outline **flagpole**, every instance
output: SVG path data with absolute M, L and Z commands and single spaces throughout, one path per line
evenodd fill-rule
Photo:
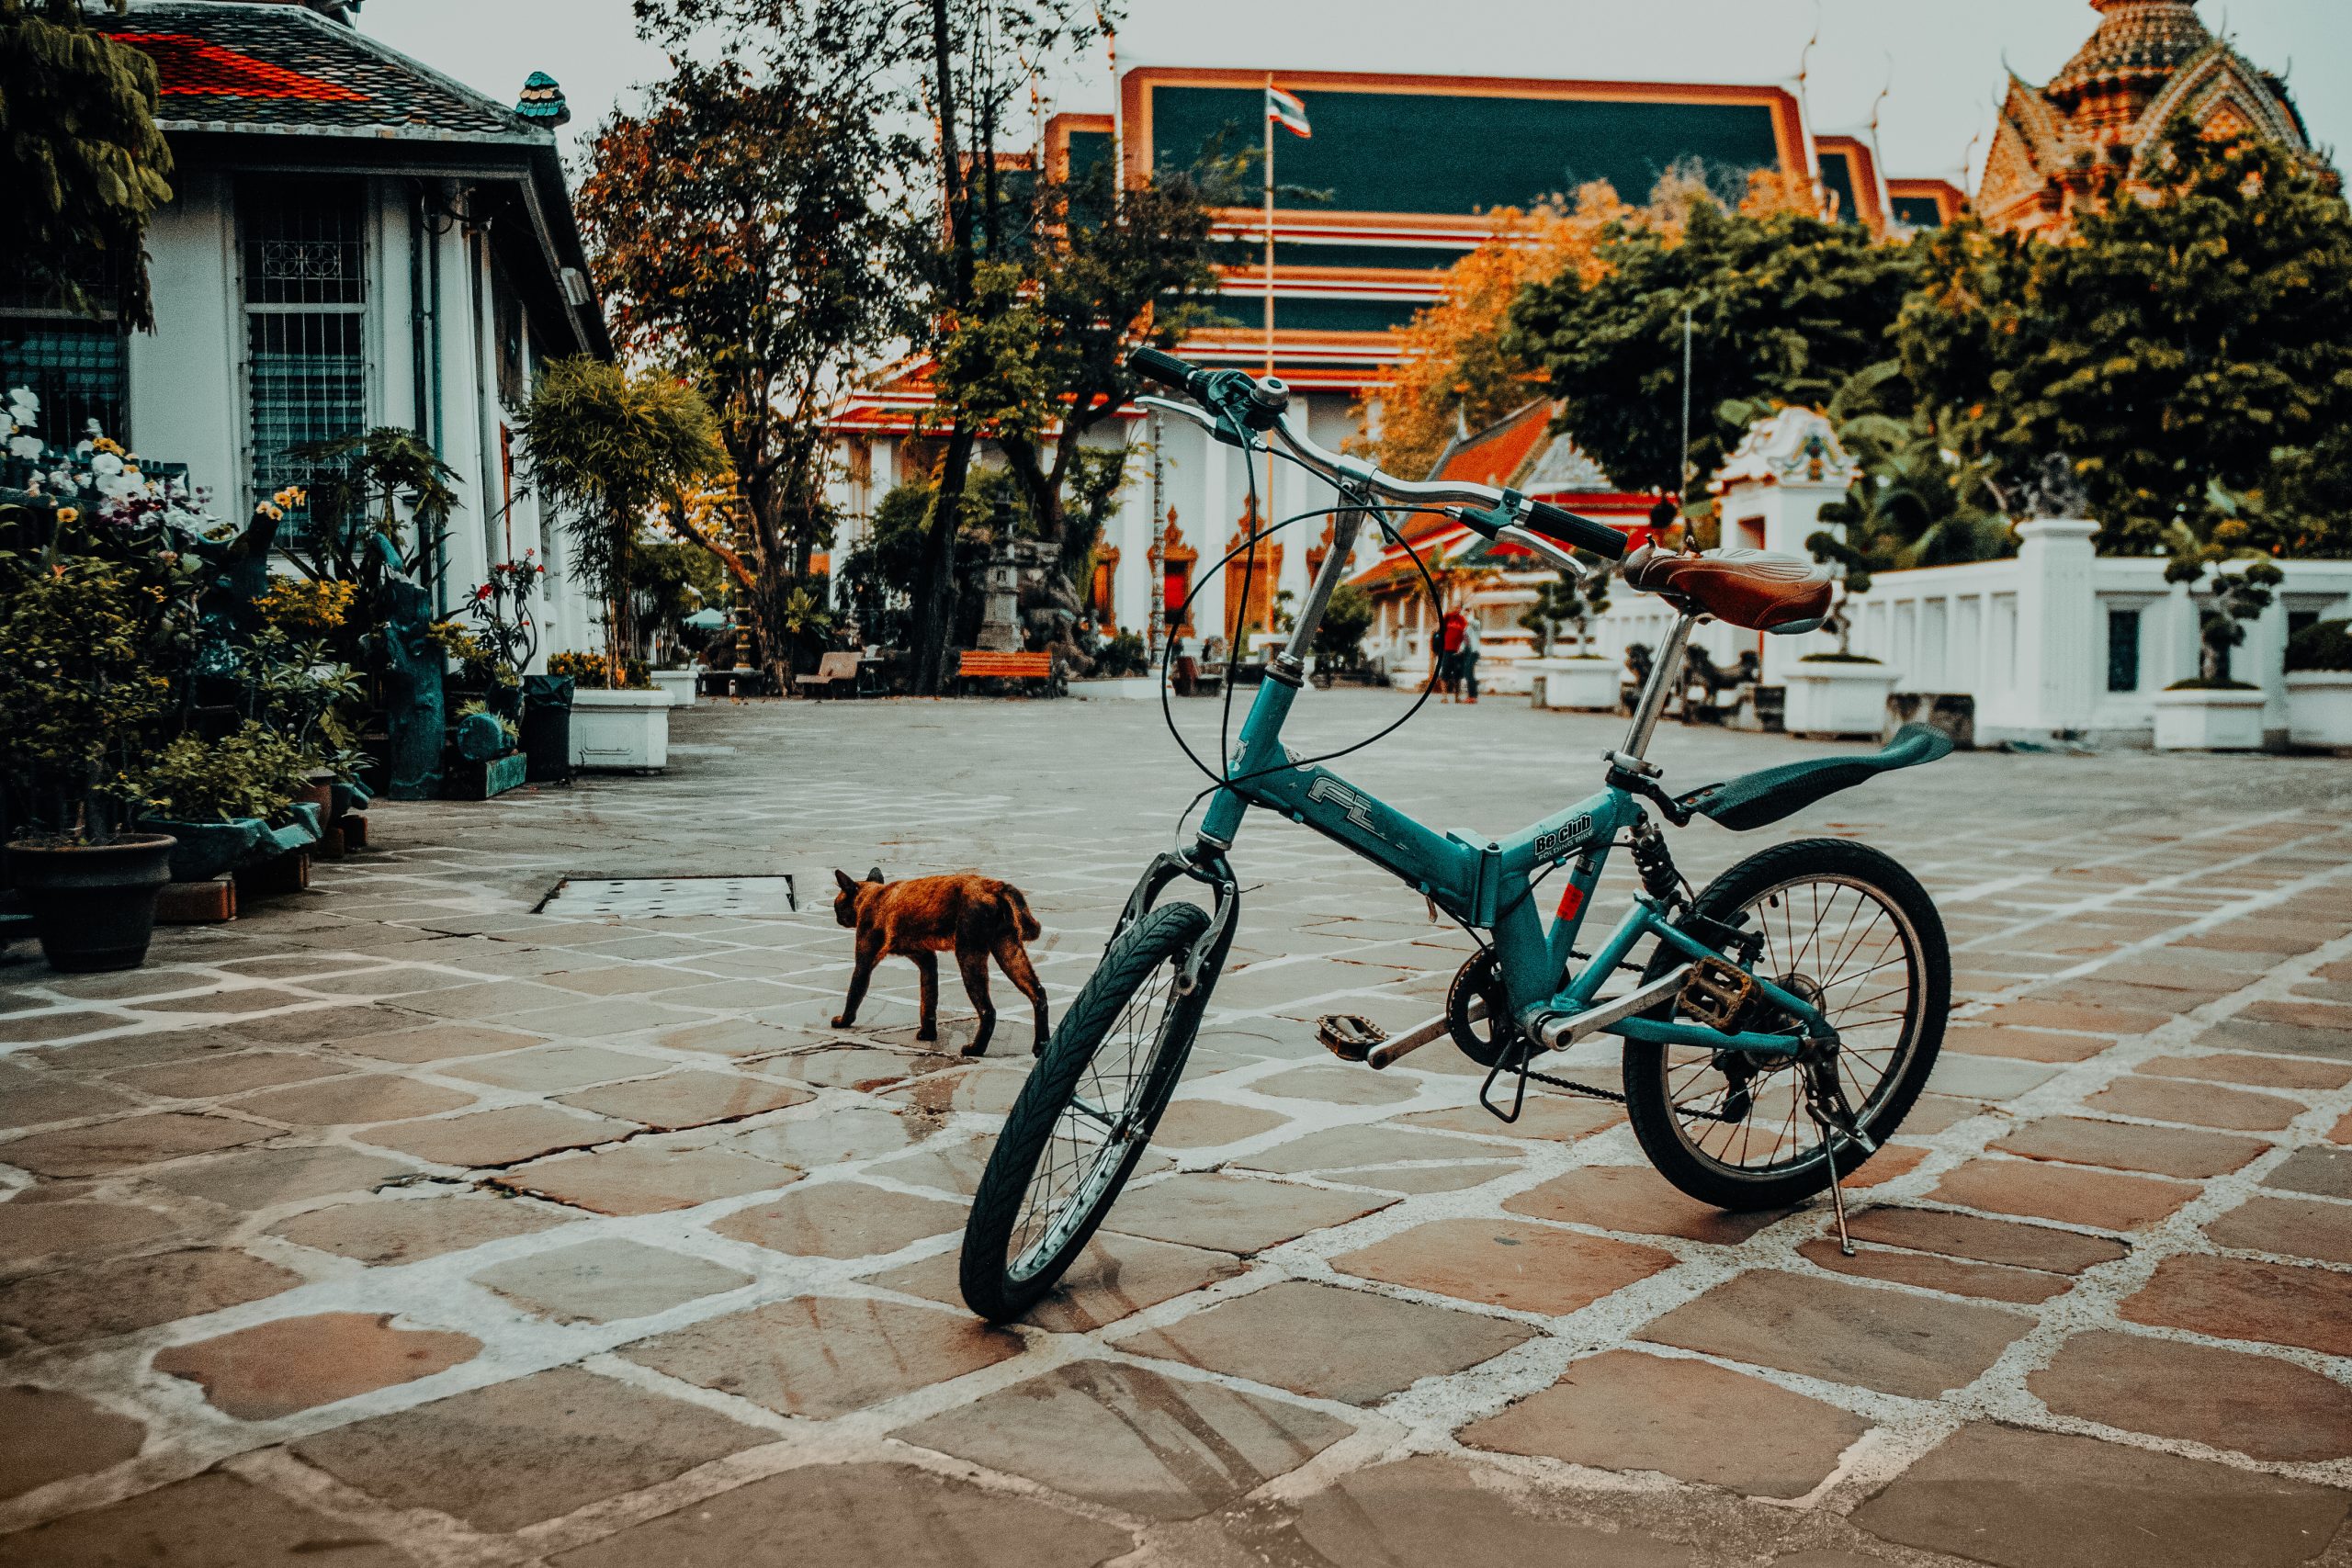
M 1274 185 L 1273 175 L 1275 123 L 1272 112 L 1273 74 L 1270 70 L 1265 78 L 1267 98 L 1264 119 L 1263 215 L 1264 222 L 1264 375 L 1270 378 L 1275 373 L 1275 294 Z M 1273 494 L 1276 464 L 1272 441 L 1266 445 L 1266 475 L 1261 514 L 1250 521 L 1254 531 L 1261 531 L 1274 510 Z
M 1274 370 L 1274 252 L 1273 205 L 1274 119 L 1272 109 L 1273 74 L 1270 72 L 1266 73 L 1267 110 L 1264 115 L 1263 202 L 1265 291 L 1263 304 L 1265 352 L 1264 374 L 1271 377 Z

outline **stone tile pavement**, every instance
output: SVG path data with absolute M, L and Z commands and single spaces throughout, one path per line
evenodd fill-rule
M 1934 1094 L 1853 1186 L 1860 1256 L 1838 1257 L 1823 1210 L 1730 1217 L 1683 1201 L 1647 1169 L 1612 1107 L 1547 1099 L 1509 1128 L 1475 1107 L 1476 1075 L 1441 1043 L 1384 1076 L 1330 1062 L 1308 1021 L 1339 1009 L 1404 1025 L 1430 1013 L 1468 946 L 1363 865 L 1280 823 L 1244 835 L 1245 933 L 1152 1160 L 1065 1292 L 1013 1330 L 982 1328 L 955 1301 L 962 1209 L 1028 1059 L 958 1060 L 970 1016 L 950 976 L 941 1052 L 915 1047 L 912 967 L 886 966 L 861 1030 L 832 1032 L 849 952 L 822 899 L 829 870 L 982 868 L 1021 883 L 1048 929 L 1035 957 L 1058 1008 L 1083 980 L 1128 884 L 1195 786 L 1142 704 L 737 704 L 679 716 L 670 776 L 374 813 L 378 847 L 229 927 L 168 931 L 141 972 L 69 979 L 17 949 L 0 987 L 0 1564 L 1669 1564 L 1683 1568 L 2352 1563 L 2352 769 L 2324 760 L 1965 755 L 1828 802 L 1786 830 L 1860 835 L 1905 859 L 1937 892 L 1955 945 L 1961 998 Z M 1442 823 L 1508 828 L 1589 791 L 1615 726 L 1495 704 L 1434 710 L 1347 772 Z M 563 878 L 793 874 L 802 914 L 605 918 L 544 902 Z M 1782 739 L 1669 730 L 1657 753 L 1684 784 L 1814 750 Z M 1350 739 L 1394 708 L 1386 695 L 1339 693 L 1302 704 L 1299 739 Z M 1677 840 L 1694 877 L 1761 845 L 1702 826 Z

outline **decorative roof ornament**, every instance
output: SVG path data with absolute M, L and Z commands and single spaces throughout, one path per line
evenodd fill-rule
M 2133 87 L 2141 84 L 2159 85 L 2215 40 L 2189 0 L 2091 0 L 2104 17 L 2094 34 L 2043 90 L 2052 98 L 2078 100 L 2095 90 Z
M 1711 483 L 1710 490 L 1718 493 L 1742 483 L 1824 486 L 1842 491 L 1849 487 L 1860 474 L 1860 467 L 1844 450 L 1834 427 L 1823 414 L 1810 408 L 1791 406 L 1752 423 L 1736 448 Z
M 2077 208 L 2106 199 L 2109 175 L 2120 170 L 2132 182 L 2146 179 L 2165 126 L 2178 114 L 2211 135 L 2259 137 L 2275 141 L 2298 159 L 2311 156 L 2309 133 L 2281 78 L 2256 67 L 2209 29 L 2190 0 L 2090 0 L 2102 17 L 2093 35 L 2045 87 L 2012 77 L 1973 205 L 1980 215 L 1997 231 L 2057 233 L 2068 229 Z
M 1602 468 L 1565 434 L 1555 437 L 1526 472 L 1515 481 L 1515 487 L 1526 492 L 1545 494 L 1576 492 L 1613 493 L 1617 486 Z
M 555 79 L 544 72 L 535 71 L 527 78 L 514 110 L 517 115 L 539 128 L 550 130 L 569 123 L 571 117 L 564 94 Z

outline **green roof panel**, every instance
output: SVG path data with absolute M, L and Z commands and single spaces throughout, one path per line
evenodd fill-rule
M 1859 225 L 1862 220 L 1857 199 L 1852 161 L 1843 151 L 1824 151 L 1819 153 L 1819 166 L 1823 186 L 1836 199 L 1838 222 Z
M 1325 202 L 1278 197 L 1281 205 L 1374 212 L 1466 214 L 1504 205 L 1521 206 L 1605 178 L 1628 200 L 1643 200 L 1668 167 L 1695 157 L 1712 171 L 1736 175 L 1780 164 L 1772 113 L 1765 104 L 1668 103 L 1294 88 L 1304 100 L 1314 130 L 1310 141 L 1280 135 L 1275 171 L 1279 183 L 1329 194 Z M 1152 83 L 1149 89 L 1154 164 L 1186 166 L 1222 131 L 1227 150 L 1260 141 L 1263 90 Z

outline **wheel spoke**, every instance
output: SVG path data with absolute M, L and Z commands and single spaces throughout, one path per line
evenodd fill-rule
M 1758 893 L 1742 907 L 1763 941 L 1755 973 L 1804 995 L 1839 1032 L 1838 1077 L 1857 1115 L 1867 1122 L 1881 1099 L 1901 1077 L 1917 1038 L 1918 999 L 1923 980 L 1919 940 L 1888 895 L 1848 875 L 1801 875 Z M 1737 1056 L 1668 1046 L 1663 1073 L 1672 1120 L 1686 1146 L 1703 1160 L 1741 1176 L 1780 1174 L 1809 1165 L 1822 1156 L 1819 1130 L 1808 1115 L 1795 1067 L 1784 1060 L 1750 1059 L 1744 1111 L 1731 1119 L 1734 1080 L 1724 1070 Z M 1769 1022 L 1748 1026 L 1779 1033 Z

